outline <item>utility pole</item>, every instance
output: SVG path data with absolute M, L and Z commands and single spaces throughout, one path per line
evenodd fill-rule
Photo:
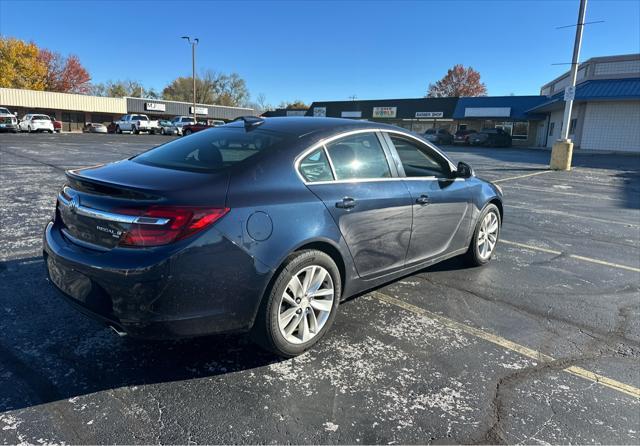
M 575 96 L 575 88 L 579 63 L 579 59 L 586 13 L 587 0 L 580 0 L 580 4 L 579 9 L 570 74 L 570 83 L 565 89 L 564 95 L 565 105 L 563 121 L 560 138 L 553 145 L 550 164 L 550 168 L 556 170 L 570 170 L 571 166 L 573 147 L 573 143 L 569 138 L 569 133 L 573 103 Z
M 186 39 L 191 46 L 192 50 L 192 69 L 193 91 L 193 113 L 194 121 L 198 122 L 197 121 L 196 106 L 196 83 L 195 60 L 195 47 L 199 42 L 199 38 L 192 38 L 188 36 L 182 36 L 181 39 Z

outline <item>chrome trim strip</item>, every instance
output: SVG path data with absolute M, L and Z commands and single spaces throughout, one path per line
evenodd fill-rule
M 309 154 L 320 147 L 324 147 L 325 153 L 331 162 L 326 149 L 326 144 L 338 139 L 356 134 L 367 133 L 384 132 L 398 134 L 415 140 L 429 147 L 443 157 L 448 163 L 452 172 L 457 171 L 456 167 L 446 155 L 431 143 L 406 132 L 398 130 L 383 128 L 369 128 L 363 129 L 353 130 L 337 134 L 321 140 L 310 147 L 297 156 L 294 162 L 294 168 L 299 178 L 307 185 L 325 183 L 352 182 L 366 182 L 403 179 L 401 180 L 411 179 L 411 177 L 377 178 L 349 180 L 339 180 L 320 182 L 310 182 L 305 179 L 300 172 L 299 167 L 300 162 Z M 419 179 L 424 179 L 430 177 L 420 177 Z
M 166 218 L 160 218 L 119 214 L 100 210 L 81 205 L 77 205 L 75 208 L 75 213 L 81 215 L 92 218 L 119 223 L 162 226 L 170 222 L 170 219 Z M 70 207 L 71 202 L 65 198 L 62 194 L 58 194 L 58 200 L 63 206 Z

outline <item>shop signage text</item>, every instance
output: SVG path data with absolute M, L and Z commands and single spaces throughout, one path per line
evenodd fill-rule
M 440 111 L 441 112 L 416 112 L 415 114 L 415 118 L 442 118 L 444 114 L 444 113 Z
M 145 110 L 148 111 L 162 111 L 162 112 L 166 111 L 166 104 L 162 103 L 156 103 L 149 102 L 145 103 Z
M 373 111 L 372 116 L 374 118 L 395 118 L 397 113 L 397 107 L 373 107 Z
M 203 115 L 208 115 L 208 109 L 209 108 L 196 106 L 195 110 L 196 114 Z M 194 113 L 193 107 L 192 105 L 189 109 L 189 113 L 192 114 Z

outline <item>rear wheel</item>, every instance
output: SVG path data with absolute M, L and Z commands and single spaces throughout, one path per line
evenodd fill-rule
M 120 127 L 118 126 L 116 126 L 116 128 L 115 133 L 118 134 L 122 134 L 122 131 Z
M 489 204 L 484 209 L 479 218 L 468 250 L 465 256 L 469 264 L 473 266 L 480 266 L 488 263 L 491 259 L 498 241 L 499 237 L 501 223 L 500 220 L 500 214 L 497 206 L 493 204 Z
M 320 340 L 331 326 L 335 317 L 341 294 L 341 277 L 335 262 L 325 253 L 315 250 L 304 250 L 291 255 L 279 273 L 268 293 L 264 298 L 252 332 L 252 337 L 256 343 L 280 356 L 291 357 L 301 354 Z
M 183 132 L 185 136 L 187 136 L 191 134 L 192 134 L 192 130 L 188 129 Z
M 135 126 L 132 126 L 131 130 L 131 134 L 137 134 L 135 135 L 139 134 L 139 132 L 136 128 Z

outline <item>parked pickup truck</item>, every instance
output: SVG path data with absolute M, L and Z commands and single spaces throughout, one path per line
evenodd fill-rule
M 11 113 L 7 108 L 0 107 L 0 131 L 9 131 L 15 133 L 18 131 L 18 122 L 15 114 Z
M 132 114 L 121 117 L 116 123 L 116 133 L 120 134 L 124 132 L 129 132 L 133 134 L 138 134 L 141 132 L 146 132 L 150 133 L 153 129 L 158 127 L 157 120 L 153 126 L 154 121 L 149 120 L 148 116 L 141 114 Z

